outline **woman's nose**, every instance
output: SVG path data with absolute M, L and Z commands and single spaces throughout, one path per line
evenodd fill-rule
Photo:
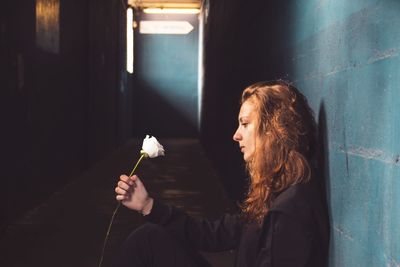
M 233 140 L 236 141 L 240 141 L 241 140 L 241 136 L 238 130 L 239 129 L 237 129 L 233 136 Z

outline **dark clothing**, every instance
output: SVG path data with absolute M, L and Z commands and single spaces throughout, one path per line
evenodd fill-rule
M 209 220 L 190 217 L 182 211 L 174 207 L 155 200 L 151 213 L 145 218 L 149 221 L 162 226 L 182 243 L 199 250 L 216 252 L 226 250 L 237 249 L 236 266 L 241 267 L 293 266 L 322 267 L 327 265 L 327 256 L 329 241 L 329 222 L 324 198 L 315 181 L 305 184 L 298 184 L 290 187 L 277 196 L 269 212 L 265 217 L 261 229 L 254 224 L 244 224 L 238 215 L 225 214 L 217 220 Z
M 129 237 L 115 259 L 113 267 L 196 267 L 212 267 L 198 252 L 178 241 L 161 226 L 151 223 L 147 223 L 135 230 Z
M 116 266 L 188 266 L 210 266 L 194 251 L 199 250 L 214 252 L 236 249 L 236 267 L 270 267 L 293 266 L 320 267 L 327 266 L 329 235 L 329 222 L 326 207 L 325 200 L 315 182 L 310 183 L 294 185 L 279 194 L 276 198 L 261 227 L 254 224 L 243 223 L 238 215 L 225 214 L 216 220 L 210 220 L 191 217 L 181 210 L 154 199 L 152 211 L 145 218 L 153 224 L 147 225 L 145 229 L 153 229 L 152 234 L 145 237 L 141 236 L 140 232 L 150 232 L 147 230 L 141 230 L 128 241 L 120 261 L 125 263 Z M 154 223 L 161 226 L 154 231 Z M 158 258 L 158 265 L 150 259 Z M 129 241 L 137 244 L 130 246 Z M 153 240 L 152 244 L 148 241 L 143 240 Z

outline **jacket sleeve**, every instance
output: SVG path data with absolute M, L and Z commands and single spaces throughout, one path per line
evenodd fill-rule
M 309 230 L 307 228 L 302 222 L 287 214 L 279 212 L 271 212 L 268 224 L 267 223 L 264 236 L 262 239 L 262 247 L 258 257 L 256 267 L 269 267 L 271 266 L 276 267 L 292 267 L 309 266 L 309 262 L 312 244 L 312 237 Z
M 147 221 L 161 225 L 177 239 L 197 249 L 215 252 L 227 250 L 236 248 L 238 246 L 241 229 L 240 221 L 237 215 L 224 214 L 218 219 L 214 220 L 210 220 L 199 218 L 195 218 L 190 216 L 183 211 L 171 205 L 164 204 L 156 199 L 154 199 L 153 206 L 150 214 L 145 217 Z

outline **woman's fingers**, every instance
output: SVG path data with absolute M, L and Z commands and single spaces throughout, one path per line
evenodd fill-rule
M 130 177 L 130 182 L 132 182 L 135 187 L 138 186 L 143 186 L 143 185 L 141 181 L 137 175 L 134 175 Z
M 117 192 L 116 199 L 119 201 L 127 200 L 130 199 L 131 195 L 133 192 L 133 188 L 137 187 L 137 183 L 139 182 L 140 183 L 141 182 L 137 176 L 135 175 L 129 177 L 126 175 L 121 175 L 120 177 L 120 181 L 118 181 L 117 186 L 115 189 L 116 194 Z
M 136 175 L 132 175 L 134 176 L 128 177 L 128 183 L 131 182 L 134 184 L 135 184 L 138 179 L 139 181 L 139 177 Z
M 130 185 L 133 185 L 134 184 L 133 180 L 132 180 L 126 175 L 121 175 L 120 178 L 120 180 Z
M 119 187 L 116 187 L 115 190 L 116 193 L 120 195 L 124 195 L 127 194 L 127 191 Z
M 129 197 L 125 195 L 117 195 L 116 198 L 116 200 L 120 201 L 128 199 Z
M 126 183 L 127 182 L 119 181 L 117 185 L 122 189 L 126 190 L 127 192 L 131 187 L 132 186 Z
M 127 191 L 119 187 L 116 187 L 115 190 L 116 194 L 117 192 L 116 199 L 119 200 L 126 200 L 130 198 L 130 196 Z
M 116 186 L 115 191 L 118 195 L 116 196 L 117 200 L 122 200 L 127 199 L 129 198 L 129 194 L 132 189 L 132 187 L 134 187 L 136 186 L 134 181 L 129 178 L 129 177 L 125 175 L 121 175 L 120 178 L 120 180 L 117 184 L 117 188 Z

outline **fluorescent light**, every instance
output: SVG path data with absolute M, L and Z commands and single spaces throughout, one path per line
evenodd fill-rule
M 126 48 L 127 64 L 126 68 L 129 73 L 133 73 L 133 63 L 134 57 L 133 53 L 134 49 L 133 50 L 134 45 L 133 34 L 133 9 L 128 7 L 127 12 L 127 17 L 126 15 L 127 21 L 126 29 L 127 31 L 127 46 Z
M 143 11 L 148 14 L 197 14 L 201 11 L 199 9 L 195 8 L 145 8 Z

